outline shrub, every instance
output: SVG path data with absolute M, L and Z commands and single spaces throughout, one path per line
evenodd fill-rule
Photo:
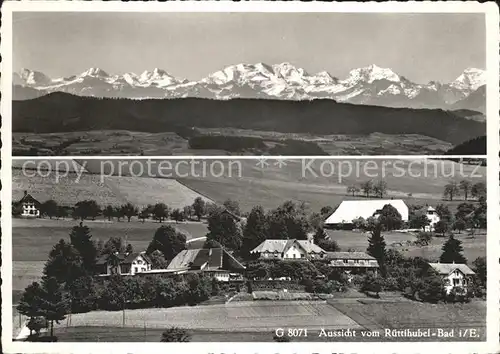
M 427 302 L 436 303 L 441 300 L 445 297 L 445 292 L 442 279 L 438 276 L 433 275 L 426 277 L 422 280 L 421 287 L 418 291 L 419 298 L 423 301 Z
M 191 335 L 186 329 L 177 327 L 172 327 L 162 332 L 161 342 L 190 342 L 191 338 Z
M 48 323 L 46 319 L 42 317 L 36 316 L 38 317 L 33 317 L 28 321 L 27 326 L 30 331 L 34 331 L 36 336 L 40 335 L 41 330 L 45 328 L 48 328 Z

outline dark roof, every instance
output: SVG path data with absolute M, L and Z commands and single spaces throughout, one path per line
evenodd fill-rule
M 27 193 L 23 195 L 23 196 L 19 202 L 21 203 L 26 202 L 34 202 L 36 204 L 40 204 L 40 202 L 34 198 L 31 194 Z
M 362 260 L 375 260 L 375 258 L 363 252 L 327 252 L 327 258 L 330 259 L 343 259 Z
M 144 253 L 140 252 L 133 252 L 129 254 L 118 254 L 117 256 L 120 261 L 120 264 L 132 264 L 132 263 L 138 256 L 142 256 L 146 262 L 151 263 L 151 261 L 148 256 Z M 97 259 L 96 265 L 103 265 L 107 263 L 110 257 L 110 255 L 106 254 L 101 256 Z
M 192 249 L 184 250 L 175 256 L 168 266 L 168 269 L 188 269 L 192 270 L 201 268 L 205 270 L 226 269 L 244 269 L 245 267 L 224 249 L 220 248 L 212 248 L 210 249 Z

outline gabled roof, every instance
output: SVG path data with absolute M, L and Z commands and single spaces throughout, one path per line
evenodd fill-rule
M 151 263 L 151 261 L 147 255 L 143 252 L 133 252 L 129 254 L 124 254 L 122 253 L 117 255 L 118 259 L 120 260 L 120 264 L 132 264 L 132 262 L 140 256 L 143 258 L 146 262 Z M 98 258 L 96 264 L 98 265 L 102 265 L 107 264 L 110 258 L 110 255 L 106 254 L 107 255 L 103 255 Z
M 363 252 L 327 252 L 327 259 L 340 259 L 345 260 L 343 259 L 362 260 L 375 260 L 375 258 Z
M 282 239 L 269 239 L 262 242 L 261 244 L 251 251 L 251 253 L 261 253 L 265 252 L 272 253 L 283 253 L 290 249 L 294 245 L 298 246 L 298 247 L 303 249 L 307 253 L 327 253 L 323 249 L 311 242 L 306 240 L 300 240 L 292 239 L 288 240 Z
M 246 269 L 243 265 L 224 249 L 220 248 L 213 248 L 209 249 L 192 249 L 184 250 L 177 254 L 167 267 L 170 270 L 180 270 L 184 269 L 189 270 L 197 269 L 206 270 L 239 269 Z
M 458 270 L 464 274 L 467 275 L 472 275 L 476 273 L 470 269 L 466 264 L 454 263 L 429 263 L 430 266 L 441 275 L 446 275 L 450 274 L 456 270 Z
M 373 200 L 361 200 L 343 201 L 337 209 L 326 219 L 325 224 L 335 224 L 350 223 L 354 220 L 361 217 L 367 219 L 372 216 L 373 216 L 376 211 L 381 209 L 386 205 L 391 205 L 400 213 L 403 221 L 408 221 L 408 208 L 403 200 L 395 199 L 386 200 L 382 199 L 375 199 Z
M 34 198 L 31 194 L 27 193 L 25 193 L 22 198 L 21 198 L 19 202 L 21 203 L 26 202 L 32 202 L 36 204 L 40 204 L 40 202 Z

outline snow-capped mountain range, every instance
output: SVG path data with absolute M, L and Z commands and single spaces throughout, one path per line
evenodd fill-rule
M 372 65 L 351 70 L 346 78 L 340 79 L 332 76 L 325 71 L 310 75 L 303 69 L 286 62 L 281 64 L 269 65 L 262 63 L 233 65 L 211 74 L 199 81 L 192 81 L 177 78 L 158 68 L 138 74 L 128 73 L 121 75 L 111 75 L 99 68 L 91 68 L 77 75 L 69 77 L 52 79 L 40 72 L 24 69 L 14 75 L 13 79 L 14 99 L 19 100 L 34 98 L 53 92 L 60 91 L 82 96 L 134 98 L 132 99 L 199 97 L 216 99 L 251 98 L 294 100 L 331 99 L 341 102 L 399 107 L 426 108 L 450 108 L 457 107 L 484 111 L 486 74 L 484 70 L 469 67 L 451 83 L 441 83 L 433 81 L 425 84 L 414 83 L 389 69 Z M 475 107 L 467 107 L 467 101 L 472 101 Z M 466 101 L 471 94 L 475 99 Z

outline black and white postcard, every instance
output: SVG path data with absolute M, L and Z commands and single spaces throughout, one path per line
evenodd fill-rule
M 2 261 L 2 350 L 7 353 L 199 353 L 203 354 L 424 353 L 496 353 L 499 349 L 499 240 L 495 230 L 500 230 L 499 14 L 497 5 L 468 2 L 376 3 L 230 2 L 40 2 L 7 2 L 2 9 L 1 153 Z

